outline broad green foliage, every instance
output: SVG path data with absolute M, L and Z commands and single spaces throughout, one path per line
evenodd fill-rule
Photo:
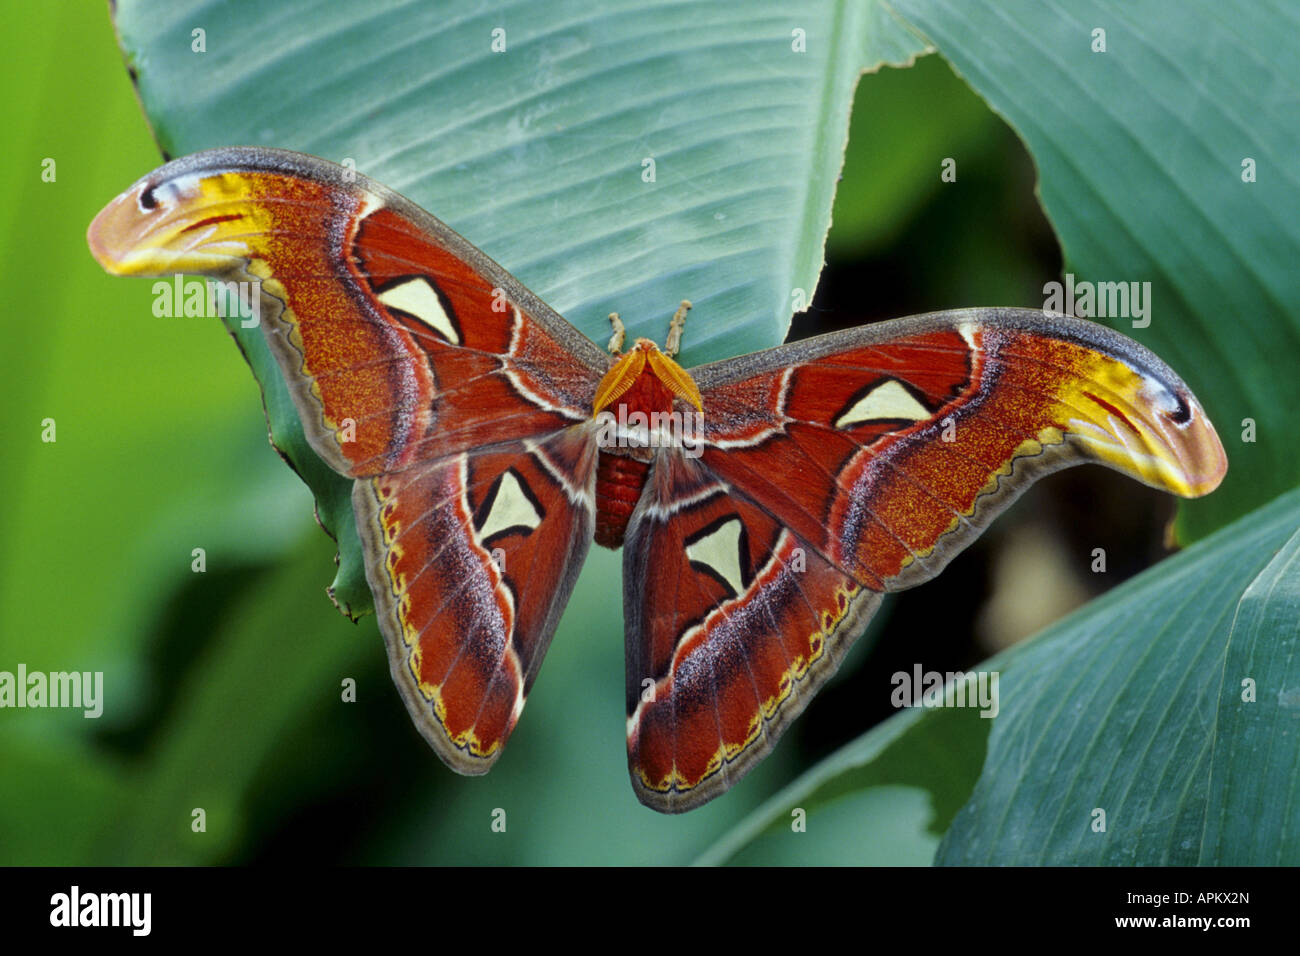
M 985 754 L 984 740 L 993 723 L 971 708 L 928 711 L 912 708 L 879 725 L 816 766 L 757 810 L 704 854 L 697 863 L 786 864 L 802 862 L 910 865 L 930 863 L 943 833 L 978 778 Z
M 1300 858 L 1300 834 L 1296 809 L 1300 804 L 1300 779 L 1294 771 L 1300 761 L 1300 641 L 1300 534 L 1297 530 L 1252 581 L 1237 606 L 1222 671 L 1213 748 L 1209 763 L 1209 788 L 1205 829 L 1198 862 L 1233 865 L 1294 865 Z
M 1252 639 L 1232 624 L 1247 589 L 1259 592 L 1258 577 L 1276 578 L 1269 561 L 1300 523 L 1300 495 L 1294 493 L 1106 595 L 1022 649 L 1007 665 L 1002 682 L 1003 708 L 989 741 L 989 755 L 978 785 L 945 837 L 936 860 L 947 863 L 1009 863 L 1185 865 L 1215 861 L 1220 852 L 1201 847 L 1208 813 L 1217 818 L 1225 812 L 1223 787 L 1211 798 L 1211 767 L 1217 759 L 1220 772 L 1250 766 L 1251 773 L 1228 789 L 1263 790 L 1276 818 L 1294 791 L 1294 750 L 1250 756 L 1239 752 L 1247 741 L 1235 728 L 1243 719 L 1255 725 L 1251 736 L 1293 735 L 1293 718 L 1277 699 L 1288 691 L 1286 667 L 1224 665 L 1243 658 L 1242 644 Z M 1262 616 L 1294 610 L 1294 596 L 1264 589 L 1253 605 Z M 1260 704 L 1245 704 L 1219 688 L 1251 673 L 1259 683 Z M 1295 641 L 1295 617 L 1269 635 Z M 1249 825 L 1239 813 L 1232 826 L 1257 826 L 1258 810 Z M 1287 829 L 1276 819 L 1269 844 Z M 1105 811 L 1105 831 L 1095 830 L 1098 811 Z M 1234 862 L 1265 862 L 1255 853 Z

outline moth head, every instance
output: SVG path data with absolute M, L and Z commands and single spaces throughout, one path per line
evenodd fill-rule
M 679 398 L 688 402 L 697 410 L 702 411 L 702 400 L 697 386 L 689 374 L 651 340 L 640 337 L 627 353 L 617 357 L 615 362 L 598 385 L 593 405 L 593 417 L 608 408 L 620 399 L 639 410 L 648 411 L 670 410 L 674 399 Z

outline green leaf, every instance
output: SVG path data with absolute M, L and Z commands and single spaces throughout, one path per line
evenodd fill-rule
M 1294 865 L 1300 861 L 1300 780 L 1294 770 L 1300 766 L 1300 534 L 1298 530 L 1248 587 L 1239 604 L 1232 627 L 1220 691 L 1209 784 L 1208 810 L 1199 863 L 1219 865 Z
M 912 708 L 901 712 L 826 759 L 757 810 L 701 857 L 700 862 L 791 864 L 809 859 L 878 863 L 883 840 L 905 855 L 887 862 L 913 862 L 927 835 L 946 831 L 934 857 L 939 864 L 1099 864 L 1296 863 L 1300 808 L 1296 795 L 1298 672 L 1295 651 L 1300 590 L 1300 534 L 1287 536 L 1300 522 L 1300 492 L 1293 493 L 1126 583 L 1035 638 L 984 662 L 978 670 L 998 674 L 998 716 L 986 721 L 974 707 Z M 1242 704 L 1240 676 L 1254 676 L 1260 689 L 1258 703 Z M 791 831 L 791 811 L 798 806 L 807 810 L 807 834 Z M 1105 811 L 1105 832 L 1093 831 L 1098 809 Z
M 638 2 L 539 2 L 453 16 L 430 4 L 372 3 L 360 19 L 355 4 L 237 2 L 122 0 L 116 11 L 117 28 L 159 143 L 170 156 L 222 145 L 262 143 L 354 162 L 359 170 L 405 194 L 478 245 L 594 339 L 608 338 L 607 313 L 621 311 L 630 335 L 662 339 L 670 313 L 684 296 L 696 304 L 683 349 L 686 362 L 697 364 L 778 344 L 817 284 L 856 78 L 882 62 L 906 62 L 924 48 L 915 35 L 877 3 L 827 2 L 793 19 L 779 1 L 647 12 Z M 232 328 L 261 383 L 275 443 L 314 490 L 323 524 L 341 544 L 334 598 L 353 615 L 371 608 L 350 514 L 349 483 L 323 470 L 305 441 L 259 332 Z
M 913 707 L 876 726 L 808 771 L 741 822 L 699 858 L 697 864 L 785 865 L 808 862 L 854 865 L 925 865 L 931 861 L 940 837 L 975 783 L 984 757 L 984 741 L 992 724 L 972 709 L 921 710 Z M 797 810 L 805 815 L 803 830 L 794 828 Z
M 1231 825 L 1230 834 L 1268 818 L 1270 825 L 1233 852 L 1236 862 L 1277 862 L 1278 841 L 1297 828 L 1294 774 L 1294 709 L 1276 704 L 1296 671 L 1287 658 L 1295 636 L 1294 588 L 1273 589 L 1278 574 L 1294 560 L 1294 551 L 1274 565 L 1271 559 L 1300 523 L 1300 492 L 1294 492 L 1112 591 L 1004 659 L 996 658 L 986 666 L 1001 668 L 1001 708 L 988 743 L 988 755 L 981 778 L 941 844 L 935 862 L 969 864 L 1191 865 L 1216 853 L 1201 846 L 1207 824 L 1248 801 L 1258 815 Z M 1243 716 L 1238 701 L 1244 651 L 1236 647 L 1248 633 L 1247 644 L 1279 654 L 1276 664 L 1253 669 L 1275 701 Z M 1230 787 L 1210 787 L 1212 765 L 1249 768 L 1257 780 Z M 1246 594 L 1244 606 L 1269 610 L 1243 629 L 1238 604 Z M 1269 755 L 1240 753 L 1272 738 L 1280 748 Z M 1249 736 L 1239 725 L 1246 718 L 1252 723 Z
M 1295 65 L 1300 61 L 1300 36 L 1293 5 L 1279 0 L 1227 5 L 1210 0 L 1076 0 L 1067 6 L 1035 0 L 896 0 L 892 7 L 928 37 L 955 68 L 1023 137 L 1039 166 L 1042 202 L 1060 237 L 1068 271 L 1087 281 L 1151 281 L 1150 327 L 1134 328 L 1124 319 L 1105 320 L 1151 347 L 1187 380 L 1220 430 L 1231 465 L 1218 493 L 1183 507 L 1183 527 L 1194 538 L 1223 525 L 1300 483 L 1300 445 L 1291 440 L 1293 411 L 1300 403 L 1300 376 L 1294 375 L 1294 357 L 1300 353 L 1300 220 L 1293 214 L 1300 181 L 1300 102 Z M 1239 440 L 1248 417 L 1257 424 L 1257 442 Z M 1243 182 L 1243 161 L 1255 161 L 1257 182 Z M 1093 52 L 1095 29 L 1105 29 L 1106 52 Z

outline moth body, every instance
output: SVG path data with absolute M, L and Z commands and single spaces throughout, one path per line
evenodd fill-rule
M 639 339 L 628 353 L 619 355 L 597 389 L 593 410 L 599 453 L 596 481 L 596 544 L 613 549 L 621 548 L 629 520 L 642 493 L 651 462 L 660 448 L 677 448 L 690 457 L 698 457 L 703 410 L 697 386 L 686 371 L 649 339 Z

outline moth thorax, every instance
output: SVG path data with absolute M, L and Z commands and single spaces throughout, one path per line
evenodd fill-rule
M 698 388 L 688 373 L 648 339 L 638 339 L 631 351 L 620 356 L 598 385 L 593 405 L 593 416 L 610 409 L 625 414 L 639 411 L 645 413 L 672 411 L 675 399 L 680 398 L 702 411 L 702 403 Z

